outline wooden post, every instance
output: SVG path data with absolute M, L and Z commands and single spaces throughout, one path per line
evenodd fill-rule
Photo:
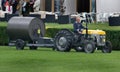
M 90 4 L 89 8 L 90 6 L 89 11 L 90 13 L 92 10 L 92 0 L 89 1 Z
M 52 0 L 52 6 L 51 7 L 53 13 L 54 11 L 54 0 Z
M 45 11 L 45 0 L 40 0 L 40 7 L 41 11 Z

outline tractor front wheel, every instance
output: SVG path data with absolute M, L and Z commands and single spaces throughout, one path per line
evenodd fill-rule
M 94 42 L 90 41 L 85 41 L 84 45 L 84 49 L 85 53 L 94 53 L 95 49 L 95 45 Z
M 112 51 L 112 45 L 110 41 L 106 41 L 106 43 L 102 50 L 103 53 L 111 53 Z

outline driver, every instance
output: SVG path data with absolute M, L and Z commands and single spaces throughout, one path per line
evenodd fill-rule
M 80 17 L 76 17 L 76 20 L 74 24 L 73 23 L 74 32 L 78 34 L 82 34 L 83 29 L 84 29 L 86 28 L 82 25 Z

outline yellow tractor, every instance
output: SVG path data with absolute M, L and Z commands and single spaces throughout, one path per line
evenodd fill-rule
M 72 49 L 70 48 L 74 48 L 77 52 L 83 51 L 87 53 L 93 53 L 97 48 L 98 50 L 101 49 L 103 53 L 111 53 L 112 49 L 112 47 L 111 42 L 106 40 L 106 32 L 102 30 L 88 30 L 87 27 L 85 31 L 84 29 L 81 35 L 79 35 L 67 29 L 63 29 L 59 31 L 56 35 L 54 39 L 55 47 L 56 50 L 59 51 L 68 52 Z

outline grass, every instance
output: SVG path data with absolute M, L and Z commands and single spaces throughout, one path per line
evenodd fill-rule
M 14 48 L 16 47 L 0 46 L 0 72 L 119 72 L 120 70 L 120 52 L 118 51 L 113 51 L 113 52 L 109 54 L 104 54 L 100 52 L 102 51 L 97 51 L 93 54 L 87 54 L 80 52 L 81 53 L 73 51 L 67 53 L 61 52 L 52 51 L 52 49 L 40 48 L 38 50 L 34 51 L 28 50 L 28 48 L 22 51 L 18 51 Z
M 34 51 L 28 50 L 28 48 L 22 51 L 18 51 L 14 48 L 16 47 L 0 46 L 0 72 L 119 72 L 120 70 L 120 52 L 118 51 L 113 51 L 113 52 L 109 54 L 104 54 L 100 52 L 102 51 L 97 51 L 93 54 L 87 54 L 80 52 L 79 53 L 74 51 L 74 50 L 70 52 L 67 53 L 61 52 L 52 51 L 52 49 L 40 48 L 38 50 Z M 106 24 L 89 24 L 89 29 L 95 29 L 112 30 L 120 30 L 120 26 L 108 26 L 108 23 L 104 23 Z M 46 24 L 47 28 L 67 28 L 72 29 L 72 24 L 61 25 L 57 24 L 48 23 Z M 0 22 L 0 26 L 7 26 L 7 23 L 5 22 Z
M 7 22 L 0 22 L 0 27 L 3 27 L 7 26 Z

